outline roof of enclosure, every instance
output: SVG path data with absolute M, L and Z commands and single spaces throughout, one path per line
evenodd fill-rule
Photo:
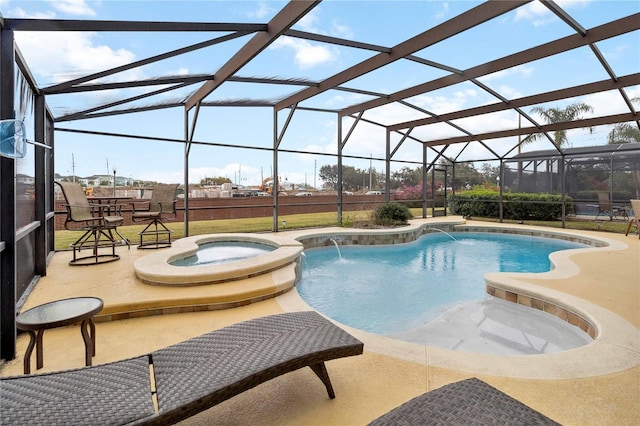
M 637 164 L 635 169 L 640 169 L 640 143 L 628 143 L 624 144 L 615 144 L 609 145 L 588 147 L 564 148 L 562 155 L 566 159 L 584 158 L 585 159 L 597 158 L 601 162 L 606 162 L 610 161 L 611 157 L 620 158 L 627 158 L 632 157 Z M 510 161 L 543 160 L 550 159 L 558 159 L 562 156 L 555 150 L 541 150 L 537 151 L 532 151 L 516 155 L 510 158 Z
M 624 123 L 639 125 L 640 116 L 632 101 L 640 92 L 640 12 L 605 22 L 582 22 L 553 1 L 540 1 L 565 27 L 564 35 L 549 39 L 543 27 L 514 43 L 509 52 L 488 46 L 478 46 L 472 43 L 475 31 L 495 31 L 496 43 L 510 35 L 499 32 L 499 21 L 517 13 L 530 1 L 511 0 L 470 3 L 467 10 L 437 25 L 416 30 L 412 36 L 398 40 L 394 34 L 383 34 L 389 44 L 378 44 L 370 40 L 354 40 L 296 29 L 295 25 L 318 5 L 318 1 L 293 1 L 286 4 L 266 22 L 252 23 L 119 21 L 30 19 L 4 17 L 2 27 L 13 31 L 64 32 L 72 31 L 121 32 L 132 38 L 144 33 L 165 32 L 200 34 L 200 41 L 182 45 L 121 66 L 51 84 L 38 84 L 37 91 L 44 94 L 57 123 L 68 122 L 171 108 L 190 110 L 196 126 L 195 111 L 211 107 L 253 106 L 272 107 L 276 112 L 294 109 L 335 113 L 351 125 L 364 122 L 381 126 L 392 132 L 391 156 L 406 141 L 419 142 L 455 160 L 471 145 L 481 146 L 487 158 L 506 158 L 515 154 L 516 147 L 527 135 L 546 132 L 549 149 L 555 150 L 551 132 Z M 299 74 L 276 77 L 259 77 L 242 72 L 259 68 L 251 63 L 269 64 L 270 46 L 279 38 L 289 38 L 356 52 L 339 72 L 315 80 Z M 207 52 L 226 42 L 237 45 L 236 54 L 220 60 L 215 72 L 183 75 L 161 75 L 140 79 L 129 77 L 128 71 L 198 52 Z M 601 99 L 615 99 L 607 108 L 597 108 L 585 118 L 555 123 L 543 122 L 529 111 L 534 107 L 553 107 L 582 101 L 586 95 L 609 95 Z M 501 73 L 517 72 L 529 64 L 538 64 L 562 76 L 562 86 L 540 91 L 528 88 L 526 78 L 517 91 L 507 90 L 494 82 Z M 481 93 L 475 106 L 461 108 L 451 105 L 435 110 L 427 109 L 421 99 L 440 96 L 444 89 L 471 90 Z M 268 98 L 234 97 L 228 93 L 248 93 L 252 91 L 225 91 L 220 89 L 231 84 L 237 87 L 267 85 L 272 95 Z M 71 111 L 69 105 L 77 105 L 73 97 L 88 93 L 112 93 L 110 101 Z M 623 67 L 608 51 L 614 40 L 624 40 L 633 47 Z M 367 85 L 367 74 L 389 72 L 389 91 Z M 327 93 L 356 94 L 359 98 L 329 108 L 324 100 Z M 576 60 L 574 69 L 554 69 L 554 58 L 565 55 Z M 446 52 L 449 41 L 454 38 L 468 40 L 468 51 Z M 384 33 L 384 20 L 403 17 L 384 16 L 374 23 Z M 340 14 L 342 2 L 329 2 L 332 13 Z M 411 114 L 396 115 L 394 108 L 401 108 Z M 28 57 L 16 59 L 30 66 Z M 503 119 L 507 112 L 511 120 Z

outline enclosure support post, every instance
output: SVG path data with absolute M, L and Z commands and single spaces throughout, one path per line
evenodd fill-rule
M 452 187 L 451 201 L 450 205 L 452 206 L 451 209 L 451 214 L 454 215 L 456 214 L 456 208 L 455 204 L 456 200 L 455 194 L 456 194 L 455 184 L 456 186 L 455 165 L 455 160 L 452 164 L 452 182 L 451 189 Z
M 200 104 L 197 105 L 190 132 L 189 128 L 189 111 L 185 108 L 184 119 L 185 146 L 183 162 L 184 160 L 184 173 L 183 177 L 184 185 L 184 199 L 183 197 L 184 215 L 183 219 L 184 227 L 184 236 L 189 237 L 189 162 L 189 158 L 191 143 L 195 132 L 195 128 L 199 112 Z
M 15 180 L 15 159 L 0 157 L 0 215 L 1 219 L 0 224 L 0 359 L 11 360 L 15 358 L 16 346 L 16 217 Z M 13 31 L 8 29 L 1 29 L 0 37 L 0 119 L 14 119 L 14 84 L 15 80 L 14 37 Z
M 431 199 L 432 217 L 435 217 L 436 213 L 435 191 L 435 172 L 436 166 L 434 162 L 431 167 Z
M 422 172 L 422 217 L 427 219 L 427 148 L 426 144 L 422 144 L 423 151 Z
M 615 152 L 611 154 L 610 159 L 609 183 L 609 193 L 610 207 L 609 209 L 610 221 L 612 221 L 614 216 L 613 214 L 614 210 L 613 205 L 614 207 L 613 185 L 613 177 L 614 165 L 614 161 L 613 157 Z
M 343 171 L 343 152 L 342 131 L 342 117 L 338 115 L 337 130 L 337 156 L 338 154 L 337 163 L 337 180 L 336 184 L 337 196 L 337 222 L 338 226 L 342 226 L 342 215 L 343 211 L 342 206 Z
M 561 155 L 559 170 L 561 173 L 560 180 L 561 178 L 561 189 L 562 187 L 561 197 L 562 207 L 561 205 L 562 224 L 562 228 L 566 228 L 566 171 L 565 156 Z
M 500 159 L 499 178 L 499 222 L 502 223 L 503 221 L 503 196 L 504 174 L 504 163 L 502 158 Z
M 385 166 L 385 202 L 388 203 L 390 202 L 390 176 L 391 170 L 390 172 L 391 154 L 391 140 L 390 142 L 391 134 L 389 129 L 387 126 L 386 131 L 386 143 Z
M 279 187 L 278 152 L 278 114 L 275 108 L 273 110 L 273 156 L 272 160 L 273 164 L 272 189 L 271 193 L 273 210 L 272 212 L 273 218 L 272 228 L 273 232 L 278 232 L 279 208 L 278 198 L 279 194 Z
M 38 145 L 34 145 L 35 157 L 35 190 L 38 195 L 34 197 L 35 216 L 35 220 L 41 224 L 35 232 L 35 274 L 46 276 L 47 238 L 47 207 L 44 201 L 50 198 L 43 195 L 48 192 L 47 174 L 50 174 L 52 169 L 45 167 L 46 159 L 49 154 L 47 149 Z M 46 112 L 45 97 L 41 94 L 35 95 L 34 110 L 34 136 L 36 141 L 45 143 L 45 128 Z M 49 192 L 49 196 L 54 195 Z

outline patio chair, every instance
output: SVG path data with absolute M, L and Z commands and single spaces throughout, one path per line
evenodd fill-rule
M 609 194 L 605 192 L 598 192 L 598 203 L 599 211 L 596 220 L 598 219 L 600 215 L 604 215 L 608 216 L 610 220 L 619 217 L 628 218 L 625 207 L 613 206 L 609 198 Z
M 171 232 L 163 222 L 168 219 L 176 217 L 176 201 L 177 184 L 159 184 L 153 187 L 152 198 L 148 201 L 138 201 L 132 203 L 133 210 L 132 219 L 133 222 L 148 222 L 147 226 L 139 233 L 140 238 L 139 249 L 152 248 L 165 248 L 171 246 Z
M 477 378 L 471 378 L 443 386 L 437 389 L 422 394 L 392 410 L 370 423 L 371 426 L 397 425 L 420 425 L 424 424 L 437 425 L 495 424 L 508 425 L 558 425 L 558 423 Z
M 640 199 L 632 199 L 631 203 L 633 211 L 633 216 L 629 217 L 629 222 L 625 234 L 627 237 L 633 225 L 635 225 L 639 238 L 640 238 Z
M 64 226 L 69 230 L 81 230 L 85 232 L 71 245 L 73 252 L 73 260 L 68 263 L 72 265 L 88 265 L 104 263 L 118 260 L 119 256 L 115 254 L 115 246 L 119 243 L 113 235 L 115 233 L 123 243 L 129 247 L 129 241 L 119 233 L 116 227 L 122 225 L 124 219 L 119 213 L 120 206 L 113 206 L 106 204 L 94 204 L 90 203 L 82 187 L 78 183 L 64 182 L 56 182 L 59 186 L 65 199 L 65 206 L 67 213 Z M 92 254 L 88 256 L 78 257 L 78 253 L 84 249 L 92 249 Z M 104 254 L 98 253 L 100 248 L 110 248 L 112 253 Z M 80 228 L 73 228 L 71 224 L 77 224 Z

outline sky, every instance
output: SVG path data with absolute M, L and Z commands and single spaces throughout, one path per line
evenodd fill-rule
M 184 146 L 176 142 L 147 141 L 135 138 L 98 136 L 67 132 L 66 128 L 184 140 L 185 117 L 181 107 L 147 113 L 56 123 L 55 172 L 64 175 L 86 176 L 113 173 L 133 179 L 180 183 L 184 181 Z M 139 60 L 225 34 L 172 33 L 16 32 L 16 42 L 41 88 Z M 178 1 L 0 0 L 0 11 L 5 18 L 24 18 L 267 23 L 286 3 L 282 1 Z M 475 1 L 323 1 L 295 25 L 295 29 L 391 47 L 480 4 Z M 483 25 L 418 52 L 417 56 L 462 70 L 572 34 L 573 30 L 536 1 Z M 278 40 L 235 74 L 244 77 L 272 77 L 323 80 L 374 55 L 367 51 L 284 37 Z M 479 78 L 481 82 L 510 99 L 609 78 L 587 47 Z M 279 153 L 278 168 L 281 180 L 320 187 L 319 169 L 325 164 L 335 164 L 335 158 L 323 154 L 337 153 L 337 114 L 296 111 L 279 146 L 283 149 L 316 154 Z M 272 108 L 204 108 L 200 112 L 193 141 L 272 148 L 274 131 Z M 270 151 L 193 145 L 189 155 L 189 182 L 196 183 L 205 177 L 225 176 L 242 185 L 256 185 L 272 174 L 273 156 Z M 108 77 L 105 82 L 185 74 L 214 73 L 252 36 L 247 36 Z M 441 70 L 404 60 L 350 81 L 343 86 L 383 93 L 392 93 L 448 74 Z M 419 107 L 438 114 L 496 102 L 494 98 L 469 82 L 406 99 Z M 344 154 L 363 158 L 345 159 L 344 164 L 363 169 L 384 170 L 385 129 L 360 122 L 345 145 Z M 638 0 L 610 1 L 574 0 L 557 2 L 586 29 L 640 11 Z M 618 76 L 640 72 L 640 33 L 635 32 L 598 43 L 598 47 Z M 157 89 L 153 88 L 48 96 L 46 102 L 56 116 Z M 236 99 L 278 99 L 301 90 L 300 86 L 262 85 L 226 82 L 204 100 L 209 101 Z M 487 116 L 459 120 L 455 123 L 472 133 L 517 128 L 517 116 L 512 110 Z M 564 107 L 569 103 L 584 102 L 594 107 L 598 116 L 628 111 L 617 91 L 595 94 L 542 107 Z M 372 99 L 367 95 L 331 90 L 301 104 L 313 108 L 337 109 Z M 365 112 L 364 118 L 387 124 L 425 117 L 423 112 L 394 103 Z M 601 126 L 594 129 L 569 130 L 569 146 L 604 145 L 612 126 Z M 392 169 L 406 167 L 415 168 L 423 155 L 418 143 L 404 142 L 393 158 L 409 163 L 393 163 Z M 197 84 L 131 103 L 125 106 L 141 106 L 184 99 L 201 86 Z M 428 139 L 461 134 L 448 126 L 436 125 L 415 129 L 411 136 Z M 491 154 L 479 144 L 473 144 L 459 155 L 461 159 L 486 159 Z M 516 143 L 512 139 L 486 142 L 489 147 L 502 156 Z M 552 148 L 542 140 L 526 146 L 527 150 Z M 278 113 L 279 132 L 287 118 L 288 109 Z M 640 86 L 627 89 L 630 98 L 640 97 Z M 346 133 L 353 120 L 345 119 L 342 126 Z M 455 156 L 462 147 L 454 146 L 447 152 Z

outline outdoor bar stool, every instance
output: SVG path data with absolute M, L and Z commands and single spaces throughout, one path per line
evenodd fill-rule
M 115 215 L 108 214 L 111 206 L 102 204 L 90 204 L 83 189 L 79 184 L 70 182 L 56 182 L 60 187 L 65 200 L 65 206 L 67 210 L 67 215 L 64 227 L 69 230 L 81 230 L 85 232 L 70 246 L 73 250 L 73 259 L 68 263 L 73 266 L 101 264 L 117 260 L 121 257 L 115 253 L 115 246 L 121 244 L 114 236 L 114 232 L 129 248 L 129 241 L 118 232 L 117 227 L 124 223 L 124 218 L 116 213 Z M 79 256 L 80 252 L 86 249 L 91 250 L 91 255 Z M 72 229 L 70 225 L 75 223 L 81 225 L 80 229 Z M 100 249 L 110 249 L 106 253 Z
M 167 228 L 163 222 L 169 218 L 176 218 L 176 202 L 177 184 L 159 184 L 154 186 L 151 199 L 148 201 L 138 201 L 132 203 L 133 212 L 132 217 L 132 222 L 148 222 L 147 226 L 139 233 L 140 238 L 139 249 L 160 248 L 166 248 L 171 246 L 171 230 Z

